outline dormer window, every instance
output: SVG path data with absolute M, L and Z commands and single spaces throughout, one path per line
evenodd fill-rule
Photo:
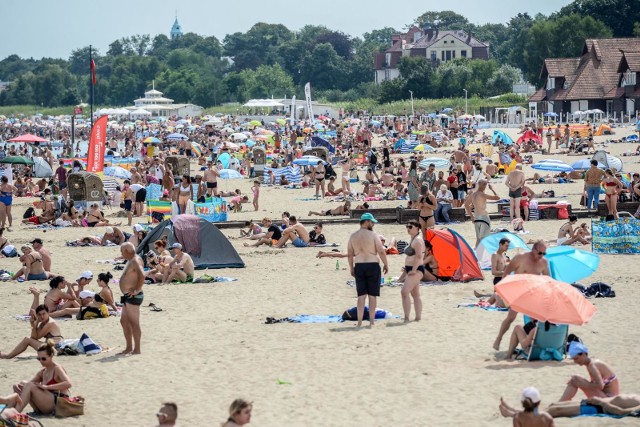
M 565 90 L 569 89 L 569 85 L 567 81 L 566 80 L 563 84 L 563 89 Z
M 621 86 L 635 86 L 636 84 L 636 73 L 631 71 L 628 71 L 624 74 Z
M 551 90 L 555 89 L 555 78 L 551 77 L 550 76 L 547 80 L 547 84 L 546 88 L 547 90 Z
M 388 67 L 390 66 L 391 62 L 391 53 L 386 53 L 385 58 L 385 66 Z

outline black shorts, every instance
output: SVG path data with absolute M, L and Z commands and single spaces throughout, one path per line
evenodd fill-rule
M 409 265 L 405 265 L 405 272 L 408 273 L 412 271 L 413 270 L 413 266 Z M 425 266 L 423 265 L 421 265 L 417 267 L 417 271 L 419 271 L 423 273 L 425 272 Z
M 190 149 L 186 149 L 186 155 L 187 157 L 191 157 L 192 155 L 192 150 Z
M 502 279 L 502 277 L 494 277 L 493 282 L 494 285 L 497 285 Z
M 358 296 L 368 295 L 373 296 L 380 296 L 381 274 L 382 276 L 380 265 L 377 263 L 356 263 L 354 267 L 355 278 L 357 293 Z
M 66 189 L 68 185 L 67 186 L 67 182 L 59 182 L 59 189 L 61 190 Z
M 132 200 L 125 200 L 124 203 L 124 210 L 128 212 L 131 211 L 132 211 Z
M 144 294 L 145 293 L 141 292 L 137 294 L 132 296 L 133 295 L 126 294 L 121 297 L 121 304 L 125 305 L 127 304 L 140 306 L 142 303 L 144 298 Z
M 136 192 L 135 197 L 135 202 L 138 203 L 145 202 L 146 198 L 146 189 L 144 188 L 142 188 Z
M 206 186 L 208 189 L 213 189 L 217 188 L 217 182 L 208 182 L 207 181 Z
M 458 198 L 458 188 L 450 188 L 450 190 L 452 194 L 454 200 L 457 200 Z
M 509 192 L 508 194 L 510 198 L 521 198 L 522 196 L 522 188 L 519 188 L 515 190 L 509 190 Z

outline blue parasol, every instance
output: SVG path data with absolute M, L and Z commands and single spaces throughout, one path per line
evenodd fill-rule
M 569 172 L 574 171 L 572 167 L 565 163 L 559 162 L 560 163 L 554 162 L 539 162 L 531 166 L 533 169 L 554 172 Z
M 590 169 L 591 165 L 591 160 L 589 159 L 581 159 L 571 164 L 571 167 L 575 170 L 586 170 Z M 606 166 L 601 164 L 599 161 L 597 167 L 603 169 L 607 168 L 606 167 Z
M 318 157 L 310 155 L 306 155 L 294 160 L 292 163 L 295 165 L 300 166 L 316 166 L 319 161 L 323 162 L 323 164 L 327 164 L 328 163 Z
M 590 276 L 595 272 L 599 264 L 600 260 L 599 256 L 591 252 L 581 250 L 568 246 L 555 246 L 547 249 L 546 257 L 549 262 L 549 269 L 551 275 L 554 279 L 568 283 L 572 283 Z

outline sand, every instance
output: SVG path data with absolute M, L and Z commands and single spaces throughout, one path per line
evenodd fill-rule
M 264 324 L 265 317 L 284 317 L 299 314 L 337 315 L 356 304 L 355 290 L 345 284 L 349 277 L 346 260 L 341 260 L 337 271 L 335 259 L 315 259 L 316 249 L 247 249 L 240 240 L 231 240 L 248 268 L 208 271 L 218 275 L 237 277 L 238 282 L 214 284 L 145 286 L 145 305 L 142 309 L 143 355 L 124 358 L 115 356 L 124 343 L 118 318 L 61 322 L 64 337 L 78 337 L 84 332 L 113 351 L 94 356 L 58 357 L 73 382 L 72 394 L 86 397 L 86 415 L 75 419 L 46 419 L 46 426 L 154 425 L 161 401 L 175 401 L 179 406 L 179 425 L 218 425 L 226 419 L 228 404 L 238 396 L 254 401 L 253 426 L 387 426 L 468 426 L 511 425 L 511 420 L 501 418 L 497 408 L 501 395 L 516 407 L 523 387 L 534 384 L 542 392 L 543 404 L 558 400 L 571 374 L 586 375 L 586 370 L 570 362 L 502 362 L 508 335 L 499 354 L 490 348 L 504 314 L 457 307 L 459 303 L 470 301 L 473 289 L 491 290 L 489 273 L 484 281 L 422 288 L 423 321 L 405 325 L 398 319 L 379 322 L 375 328 L 358 330 L 351 324 Z M 600 269 L 584 283 L 602 281 L 613 285 L 617 298 L 592 300 L 599 310 L 588 325 L 570 328 L 589 346 L 592 355 L 610 363 L 621 380 L 623 392 L 640 392 L 636 345 L 640 340 L 634 303 L 640 296 L 637 286 L 639 269 L 636 257 L 602 255 Z M 88 234 L 89 229 L 67 229 L 43 232 L 16 226 L 7 235 L 16 246 L 40 236 L 54 255 L 54 271 L 74 280 L 86 268 L 97 274 L 111 269 L 95 261 L 115 257 L 118 248 L 68 248 L 63 241 Z M 26 313 L 32 300 L 26 289 L 34 283 L 0 283 L 0 351 L 7 352 L 29 331 L 29 323 L 15 320 L 13 315 Z M 309 190 L 262 189 L 261 211 L 232 214 L 231 219 L 279 218 L 282 209 L 305 218 L 309 210 L 334 208 L 338 203 L 296 200 L 312 195 Z M 12 384 L 32 377 L 39 368 L 33 349 L 14 360 L 0 360 L 0 394 L 9 394 Z M 558 426 L 636 425 L 635 419 L 556 419 Z M 554 239 L 561 221 L 527 222 L 528 237 Z M 396 314 L 402 314 L 400 288 L 383 288 L 379 306 Z M 327 241 L 339 243 L 343 249 L 356 224 L 326 226 Z M 577 206 L 582 183 L 554 185 L 554 190 Z M 401 224 L 377 224 L 375 230 L 388 237 L 406 238 L 406 230 Z M 473 244 L 475 237 L 470 222 L 452 226 Z M 404 256 L 391 256 L 390 275 L 399 276 Z M 225 182 L 221 187 L 250 189 L 250 180 Z M 635 151 L 636 145 L 616 144 L 605 147 L 612 152 Z M 20 219 L 29 200 L 19 198 L 13 212 Z M 639 170 L 637 157 L 626 157 L 624 170 Z M 17 259 L 0 259 L 0 268 L 17 269 Z M 164 311 L 153 312 L 146 306 L 151 301 Z M 375 202 L 376 207 L 400 205 L 396 202 Z M 619 129 L 616 138 L 632 132 L 631 128 Z M 507 188 L 498 183 L 498 194 L 506 196 Z M 222 230 L 227 235 L 238 235 L 238 230 Z M 45 290 L 49 285 L 42 281 L 37 287 Z M 564 158 L 571 163 L 579 157 Z M 97 291 L 95 282 L 88 287 Z

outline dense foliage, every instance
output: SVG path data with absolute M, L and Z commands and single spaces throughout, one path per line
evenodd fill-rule
M 416 98 L 459 97 L 466 88 L 469 96 L 488 97 L 510 92 L 511 86 L 522 78 L 537 85 L 542 61 L 548 57 L 569 57 L 578 55 L 585 38 L 639 36 L 640 32 L 640 8 L 637 0 L 576 0 L 551 16 L 518 14 L 504 24 L 475 25 L 462 15 L 451 11 L 429 11 L 416 18 L 413 24 L 448 29 L 462 29 L 490 44 L 491 61 L 459 59 L 434 68 L 423 58 L 403 58 L 400 66 L 402 78 L 377 86 L 373 82 L 373 58 L 375 53 L 384 51 L 390 44 L 391 35 L 400 31 L 392 28 L 375 29 L 358 38 L 321 26 L 308 25 L 295 32 L 280 24 L 257 23 L 245 33 L 230 33 L 221 41 L 214 37 L 187 33 L 175 41 L 164 35 L 136 35 L 117 40 L 110 44 L 106 53 L 94 51 L 98 82 L 95 92 L 95 103 L 102 105 L 129 105 L 156 81 L 156 87 L 177 102 L 189 102 L 208 107 L 228 102 L 243 102 L 251 98 L 279 98 L 303 95 L 302 88 L 307 81 L 312 83 L 315 98 L 335 102 L 352 102 L 366 98 L 382 103 L 407 99 L 411 90 Z M 68 59 L 25 59 L 13 54 L 0 61 L 0 80 L 13 82 L 8 89 L 0 93 L 0 105 L 39 105 L 53 107 L 78 104 L 89 99 L 89 47 L 83 47 L 73 51 Z

